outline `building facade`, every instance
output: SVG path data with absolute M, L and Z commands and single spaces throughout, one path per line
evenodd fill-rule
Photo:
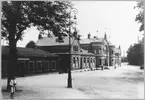
M 98 67 L 102 65 L 107 65 L 105 66 L 109 65 L 109 43 L 108 43 L 106 34 L 105 33 L 104 38 L 100 38 L 96 37 L 91 38 L 91 36 L 92 35 L 88 34 L 88 38 L 82 39 L 80 40 L 80 44 L 83 49 L 87 50 L 95 55 L 96 55 L 96 67 Z
M 23 76 L 31 74 L 42 73 L 54 72 L 58 71 L 59 60 L 59 56 L 57 55 L 51 54 L 53 53 L 46 52 L 42 50 L 38 49 L 26 48 L 22 48 L 18 47 L 17 49 L 18 53 L 18 56 L 16 70 L 16 76 L 20 77 Z M 2 67 L 1 65 L 2 71 L 2 77 L 7 77 L 8 73 L 8 67 L 11 67 L 9 60 L 9 47 L 3 46 L 2 47 Z
M 109 66 L 114 66 L 115 64 L 115 45 L 114 45 L 110 43 L 109 46 Z
M 96 67 L 99 67 L 103 65 L 106 66 L 113 66 L 117 63 L 118 64 L 122 63 L 120 62 L 121 56 L 121 49 L 116 49 L 115 45 L 113 45 L 108 41 L 106 33 L 103 38 L 99 38 L 95 36 L 96 37 L 91 38 L 91 34 L 88 34 L 88 37 L 80 40 L 80 42 L 81 48 L 82 48 L 89 51 L 89 52 L 94 54 L 95 56 L 96 54 Z
M 36 43 L 36 44 L 38 48 L 43 50 L 46 51 L 56 54 L 60 56 L 60 72 L 67 72 L 68 70 L 69 65 L 70 67 L 70 62 L 71 60 L 71 69 L 74 70 L 79 69 L 88 68 L 92 69 L 95 68 L 96 64 L 95 59 L 96 59 L 94 54 L 90 53 L 86 50 L 83 50 L 80 46 L 79 40 L 77 38 L 73 37 L 70 38 L 71 40 L 70 39 L 71 51 L 69 55 L 69 37 L 67 36 L 65 36 L 61 42 L 57 41 L 58 38 L 53 36 L 51 37 L 45 37 L 41 39 L 39 39 Z M 70 55 L 71 55 L 71 59 L 70 60 Z
M 121 65 L 121 61 L 122 63 L 121 56 L 121 50 L 120 46 L 117 48 L 115 48 L 115 64 L 119 65 L 117 66 L 120 67 Z

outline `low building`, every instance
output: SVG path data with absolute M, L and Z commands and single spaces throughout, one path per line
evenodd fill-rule
M 58 69 L 59 61 L 59 56 L 42 50 L 38 49 L 28 48 L 23 48 L 19 47 L 17 48 L 18 54 L 18 59 L 16 69 L 16 75 L 18 76 L 22 76 L 30 74 L 45 72 L 53 72 L 58 71 L 59 67 Z M 9 58 L 9 47 L 3 46 L 2 47 L 2 77 L 7 77 L 7 68 L 10 67 Z

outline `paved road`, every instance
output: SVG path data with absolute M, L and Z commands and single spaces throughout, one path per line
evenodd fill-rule
M 74 75 L 74 83 L 75 88 L 79 90 L 88 95 L 89 95 L 90 98 L 105 99 L 119 99 L 117 98 L 124 99 L 143 99 L 144 97 L 144 71 L 139 69 L 139 66 L 131 66 L 126 64 L 128 63 L 125 63 L 121 65 L 123 66 L 116 69 L 107 70 L 101 71 L 96 71 L 84 73 L 83 74 L 79 73 Z
M 66 88 L 67 84 L 67 79 L 68 75 L 66 74 L 49 74 L 33 76 L 25 77 L 21 78 L 17 78 L 18 84 L 17 88 L 19 89 L 15 95 L 15 98 L 19 100 L 26 99 L 36 99 L 34 98 L 41 99 L 46 99 L 63 98 L 61 99 L 68 98 L 76 99 L 79 98 L 86 99 L 90 98 L 101 99 L 117 99 L 115 98 L 125 99 L 129 98 L 130 99 L 143 99 L 144 97 L 144 75 L 143 70 L 140 70 L 139 67 L 135 66 L 131 66 L 124 64 L 123 63 L 122 67 L 115 69 L 101 71 L 101 70 L 82 72 L 73 72 L 72 74 L 73 84 L 73 88 L 71 89 Z M 8 99 L 9 97 L 9 93 L 4 91 L 2 93 L 4 99 Z M 6 80 L 2 80 L 2 89 L 6 89 Z

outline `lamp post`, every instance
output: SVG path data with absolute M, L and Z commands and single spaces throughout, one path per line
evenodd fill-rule
M 68 73 L 68 83 L 67 87 L 70 88 L 72 88 L 72 82 L 71 69 L 71 35 L 70 37 L 71 33 L 71 23 L 70 25 L 71 19 L 71 12 L 74 12 L 75 15 L 78 11 L 76 8 L 72 8 L 70 9 L 69 18 L 69 60 Z M 74 16 L 75 18 L 73 19 L 76 19 L 76 16 Z

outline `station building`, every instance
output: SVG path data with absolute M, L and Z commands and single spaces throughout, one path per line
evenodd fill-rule
M 96 58 L 94 54 L 90 52 L 87 51 L 89 50 L 85 50 L 80 47 L 80 44 L 78 39 L 72 36 L 70 38 L 70 45 L 69 44 L 69 36 L 65 36 L 62 41 L 58 41 L 58 37 L 52 36 L 50 37 L 46 37 L 39 39 L 36 43 L 37 47 L 42 50 L 47 51 L 60 56 L 60 70 L 62 70 L 62 72 L 67 72 L 70 63 L 69 62 L 71 61 L 71 68 L 72 70 L 81 69 L 85 69 L 83 68 L 88 69 L 86 68 L 91 69 L 95 69 L 96 65 Z M 70 51 L 70 50 L 72 51 L 70 53 L 69 55 L 69 51 Z M 71 59 L 69 58 L 71 53 Z M 69 45 L 70 47 L 71 45 L 71 49 L 70 48 L 69 50 Z
M 110 66 L 114 66 L 116 64 L 120 65 L 121 61 L 121 51 L 120 47 L 118 48 L 116 48 L 114 44 L 113 46 L 107 38 L 107 37 L 106 33 L 103 38 L 99 38 L 96 36 L 95 35 L 92 39 L 91 36 L 91 34 L 88 34 L 88 37 L 80 40 L 80 42 L 81 48 L 82 48 L 86 50 L 88 50 L 88 52 L 93 53 L 96 57 L 96 67 L 100 67 L 101 65 Z

